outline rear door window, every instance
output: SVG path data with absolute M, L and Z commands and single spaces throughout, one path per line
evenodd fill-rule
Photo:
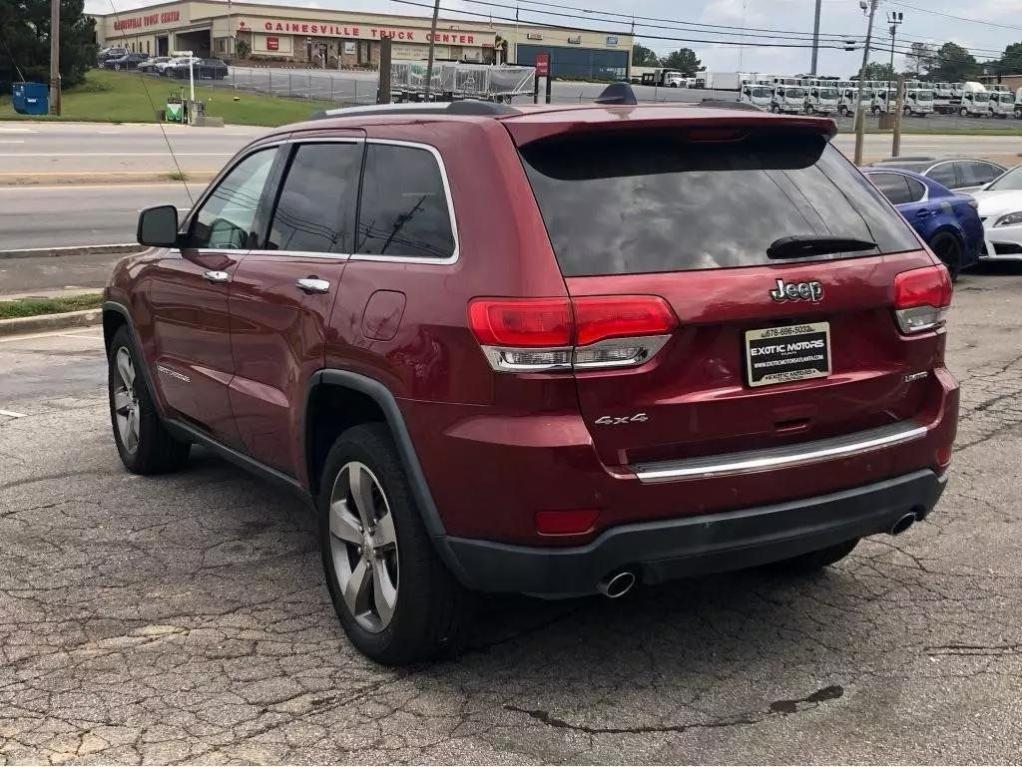
M 942 185 L 950 189 L 961 186 L 958 179 L 958 175 L 956 171 L 956 163 L 943 163 L 932 168 L 926 175 L 933 180 Z
M 329 253 L 351 253 L 354 235 L 354 224 L 363 151 L 362 142 L 340 143 L 300 144 L 291 162 L 275 209 L 267 249 Z
M 773 263 L 765 254 L 774 241 L 791 235 L 844 237 L 875 242 L 882 253 L 917 249 L 917 241 L 905 222 L 888 207 L 881 194 L 820 135 L 752 134 L 739 141 L 688 142 L 675 130 L 560 137 L 534 142 L 520 150 L 562 272 L 568 276 L 654 272 L 740 267 Z M 873 250 L 813 257 L 819 260 L 878 253 Z
M 366 155 L 355 252 L 359 254 L 437 259 L 445 259 L 454 256 L 455 240 L 445 187 L 438 162 L 432 152 L 424 148 L 377 143 L 370 143 L 366 148 Z
M 896 205 L 908 203 L 913 201 L 908 183 L 906 177 L 899 174 L 891 173 L 878 173 L 869 175 L 869 177 L 891 203 Z
M 965 162 L 960 163 L 962 175 L 962 186 L 978 186 L 983 185 L 993 180 L 999 175 L 998 170 L 993 166 L 987 163 L 981 162 Z
M 923 183 L 916 179 L 908 177 L 904 177 L 909 187 L 909 199 L 906 201 L 911 203 L 920 202 L 926 194 L 926 187 Z

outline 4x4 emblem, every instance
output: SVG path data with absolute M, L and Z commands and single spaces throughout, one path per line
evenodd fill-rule
M 823 288 L 821 283 L 817 281 L 810 281 L 795 283 L 787 283 L 782 279 L 776 279 L 776 288 L 770 291 L 770 296 L 774 301 L 801 300 L 819 302 L 823 295 Z
M 639 423 L 648 421 L 650 417 L 645 413 L 638 413 L 631 416 L 603 416 L 595 420 L 595 423 L 601 425 L 619 425 L 631 423 Z

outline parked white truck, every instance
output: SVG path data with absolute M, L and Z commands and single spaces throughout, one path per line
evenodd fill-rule
M 806 90 L 805 111 L 809 114 L 821 114 L 828 115 L 838 111 L 839 99 L 839 92 L 837 88 L 830 85 L 813 85 Z
M 774 89 L 771 101 L 770 111 L 776 113 L 800 113 L 805 109 L 806 90 L 800 86 L 778 85 Z
M 972 116 L 981 117 L 990 115 L 990 94 L 980 82 L 965 82 L 962 87 L 960 100 L 958 98 L 958 112 L 960 116 Z
M 922 84 L 913 84 L 913 86 L 906 88 L 905 99 L 903 106 L 903 114 L 906 116 L 918 116 L 925 117 L 926 115 L 934 113 L 934 92 Z
M 761 109 L 766 110 L 770 109 L 773 94 L 773 90 L 770 86 L 752 83 L 744 83 L 741 89 L 738 100 L 741 103 L 746 103 L 751 104 Z
M 1014 94 L 1009 91 L 1005 86 L 999 86 L 990 93 L 989 110 L 992 117 L 996 117 L 1000 119 L 1007 119 L 1010 115 L 1014 115 L 1016 106 Z

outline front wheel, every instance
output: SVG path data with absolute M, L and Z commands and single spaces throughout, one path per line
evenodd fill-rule
M 963 117 L 967 117 L 969 114 L 968 109 L 962 107 L 959 111 L 960 116 Z
M 822 549 L 804 554 L 788 559 L 769 564 L 767 568 L 776 572 L 791 575 L 804 575 L 813 573 L 834 564 L 848 556 L 856 547 L 860 539 L 856 538 Z
M 351 642 L 370 659 L 386 665 L 399 665 L 458 653 L 465 641 L 470 618 L 469 595 L 451 575 L 437 555 L 423 523 L 394 443 L 386 426 L 378 423 L 353 426 L 338 438 L 325 461 L 318 503 L 322 557 L 329 591 L 337 615 Z
M 939 232 L 932 239 L 929 244 L 932 251 L 944 264 L 948 269 L 952 283 L 958 280 L 961 269 L 963 246 L 958 237 L 949 232 Z
M 109 404 L 115 444 L 123 464 L 132 473 L 144 475 L 164 473 L 181 468 L 187 462 L 191 443 L 180 441 L 170 434 L 161 421 L 144 376 L 141 371 L 144 363 L 135 348 L 127 326 L 122 326 L 115 334 L 110 347 L 108 361 L 108 380 Z
M 847 116 L 849 114 L 849 110 L 845 107 L 843 106 L 839 106 L 838 109 L 838 114 L 843 117 L 843 116 Z

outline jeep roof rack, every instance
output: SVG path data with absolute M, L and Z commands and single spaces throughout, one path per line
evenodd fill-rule
M 521 114 L 520 110 L 506 104 L 470 99 L 447 102 L 417 102 L 345 107 L 325 110 L 312 114 L 310 120 L 359 115 L 416 114 L 447 114 L 459 116 L 506 116 L 516 114 Z

